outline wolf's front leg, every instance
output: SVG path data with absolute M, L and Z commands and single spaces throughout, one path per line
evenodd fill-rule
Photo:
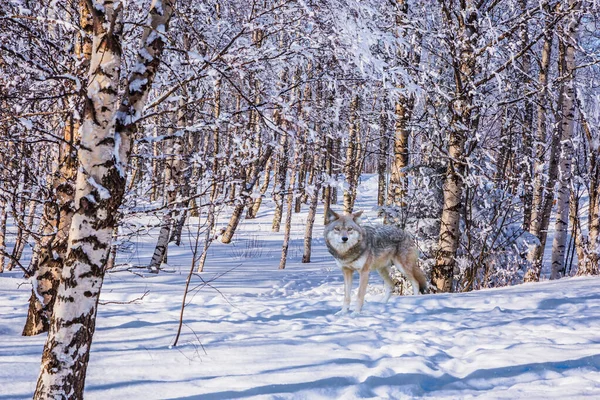
M 364 299 L 366 292 L 368 284 L 369 276 L 369 271 L 366 267 L 359 272 L 359 287 L 358 292 L 357 303 L 355 313 L 360 313 L 362 309 L 364 303 Z
M 346 314 L 349 310 L 351 299 L 352 288 L 353 274 L 353 270 L 349 268 L 342 268 L 344 280 L 344 295 L 343 306 L 341 310 L 336 314 Z

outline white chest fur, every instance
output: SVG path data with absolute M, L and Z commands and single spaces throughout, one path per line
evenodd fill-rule
M 346 261 L 343 259 L 338 259 L 336 258 L 335 260 L 339 268 L 349 268 L 356 271 L 362 270 L 366 263 L 368 258 L 368 254 L 366 253 L 364 254 L 363 254 L 359 257 L 358 258 L 351 261 Z

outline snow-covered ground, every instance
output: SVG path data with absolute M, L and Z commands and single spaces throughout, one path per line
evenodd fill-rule
M 312 264 L 301 264 L 304 213 L 295 216 L 287 270 L 277 270 L 283 233 L 270 233 L 271 210 L 265 208 L 256 220 L 244 222 L 233 245 L 213 244 L 204 273 L 195 276 L 184 317 L 185 323 L 178 347 L 171 347 L 178 326 L 180 304 L 191 257 L 190 245 L 170 248 L 168 271 L 154 276 L 140 270 L 109 273 L 105 280 L 86 384 L 86 399 L 226 399 L 247 398 L 342 399 L 365 398 L 399 399 L 421 397 L 456 399 L 477 397 L 497 399 L 600 398 L 600 278 L 572 278 L 462 294 L 393 297 L 388 304 L 381 304 L 382 281 L 373 273 L 362 316 L 334 316 L 342 304 L 342 278 L 320 239 L 322 214 L 316 227 Z M 44 337 L 21 338 L 30 290 L 17 271 L 0 274 L 0 399 L 30 398 L 35 389 Z M 143 266 L 149 260 L 156 237 L 140 236 L 129 254 L 120 259 Z M 368 210 L 373 193 L 369 184 L 362 186 L 362 206 Z M 126 303 L 147 293 L 141 301 Z

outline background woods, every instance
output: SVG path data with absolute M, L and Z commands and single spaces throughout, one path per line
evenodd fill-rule
M 159 274 L 168 266 L 169 250 L 184 245 L 193 253 L 191 272 L 207 270 L 207 252 L 213 242 L 232 243 L 240 226 L 269 209 L 273 232 L 283 231 L 279 269 L 285 268 L 293 235 L 292 216 L 306 211 L 301 262 L 310 263 L 314 228 L 328 208 L 352 212 L 361 180 L 377 175 L 378 203 L 371 206 L 388 223 L 397 224 L 416 237 L 423 266 L 438 292 L 459 292 L 567 276 L 599 273 L 600 247 L 600 121 L 599 16 L 596 2 L 581 0 L 435 1 L 283 0 L 178 2 L 174 0 L 125 2 L 90 0 L 55 2 L 4 1 L 0 7 L 0 272 L 20 269 L 33 285 L 24 335 L 48 334 L 36 396 L 40 398 L 68 393 L 81 398 L 85 374 L 102 281 L 107 271 L 124 264 L 135 237 L 157 228 L 155 251 L 144 269 Z

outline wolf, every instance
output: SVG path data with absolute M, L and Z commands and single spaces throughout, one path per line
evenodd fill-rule
M 328 250 L 342 270 L 344 278 L 344 298 L 342 310 L 337 314 L 344 314 L 348 312 L 350 306 L 353 274 L 356 270 L 359 274 L 359 288 L 355 313 L 359 314 L 362 310 L 369 277 L 370 269 L 376 269 L 383 279 L 385 284 L 385 303 L 389 300 L 394 286 L 389 269 L 393 263 L 410 281 L 415 295 L 428 292 L 427 278 L 418 265 L 418 250 L 412 238 L 405 232 L 397 227 L 385 225 L 367 226 L 360 225 L 360 218 L 362 211 L 351 214 L 339 214 L 330 209 L 326 213 L 326 224 L 324 232 L 325 242 Z

